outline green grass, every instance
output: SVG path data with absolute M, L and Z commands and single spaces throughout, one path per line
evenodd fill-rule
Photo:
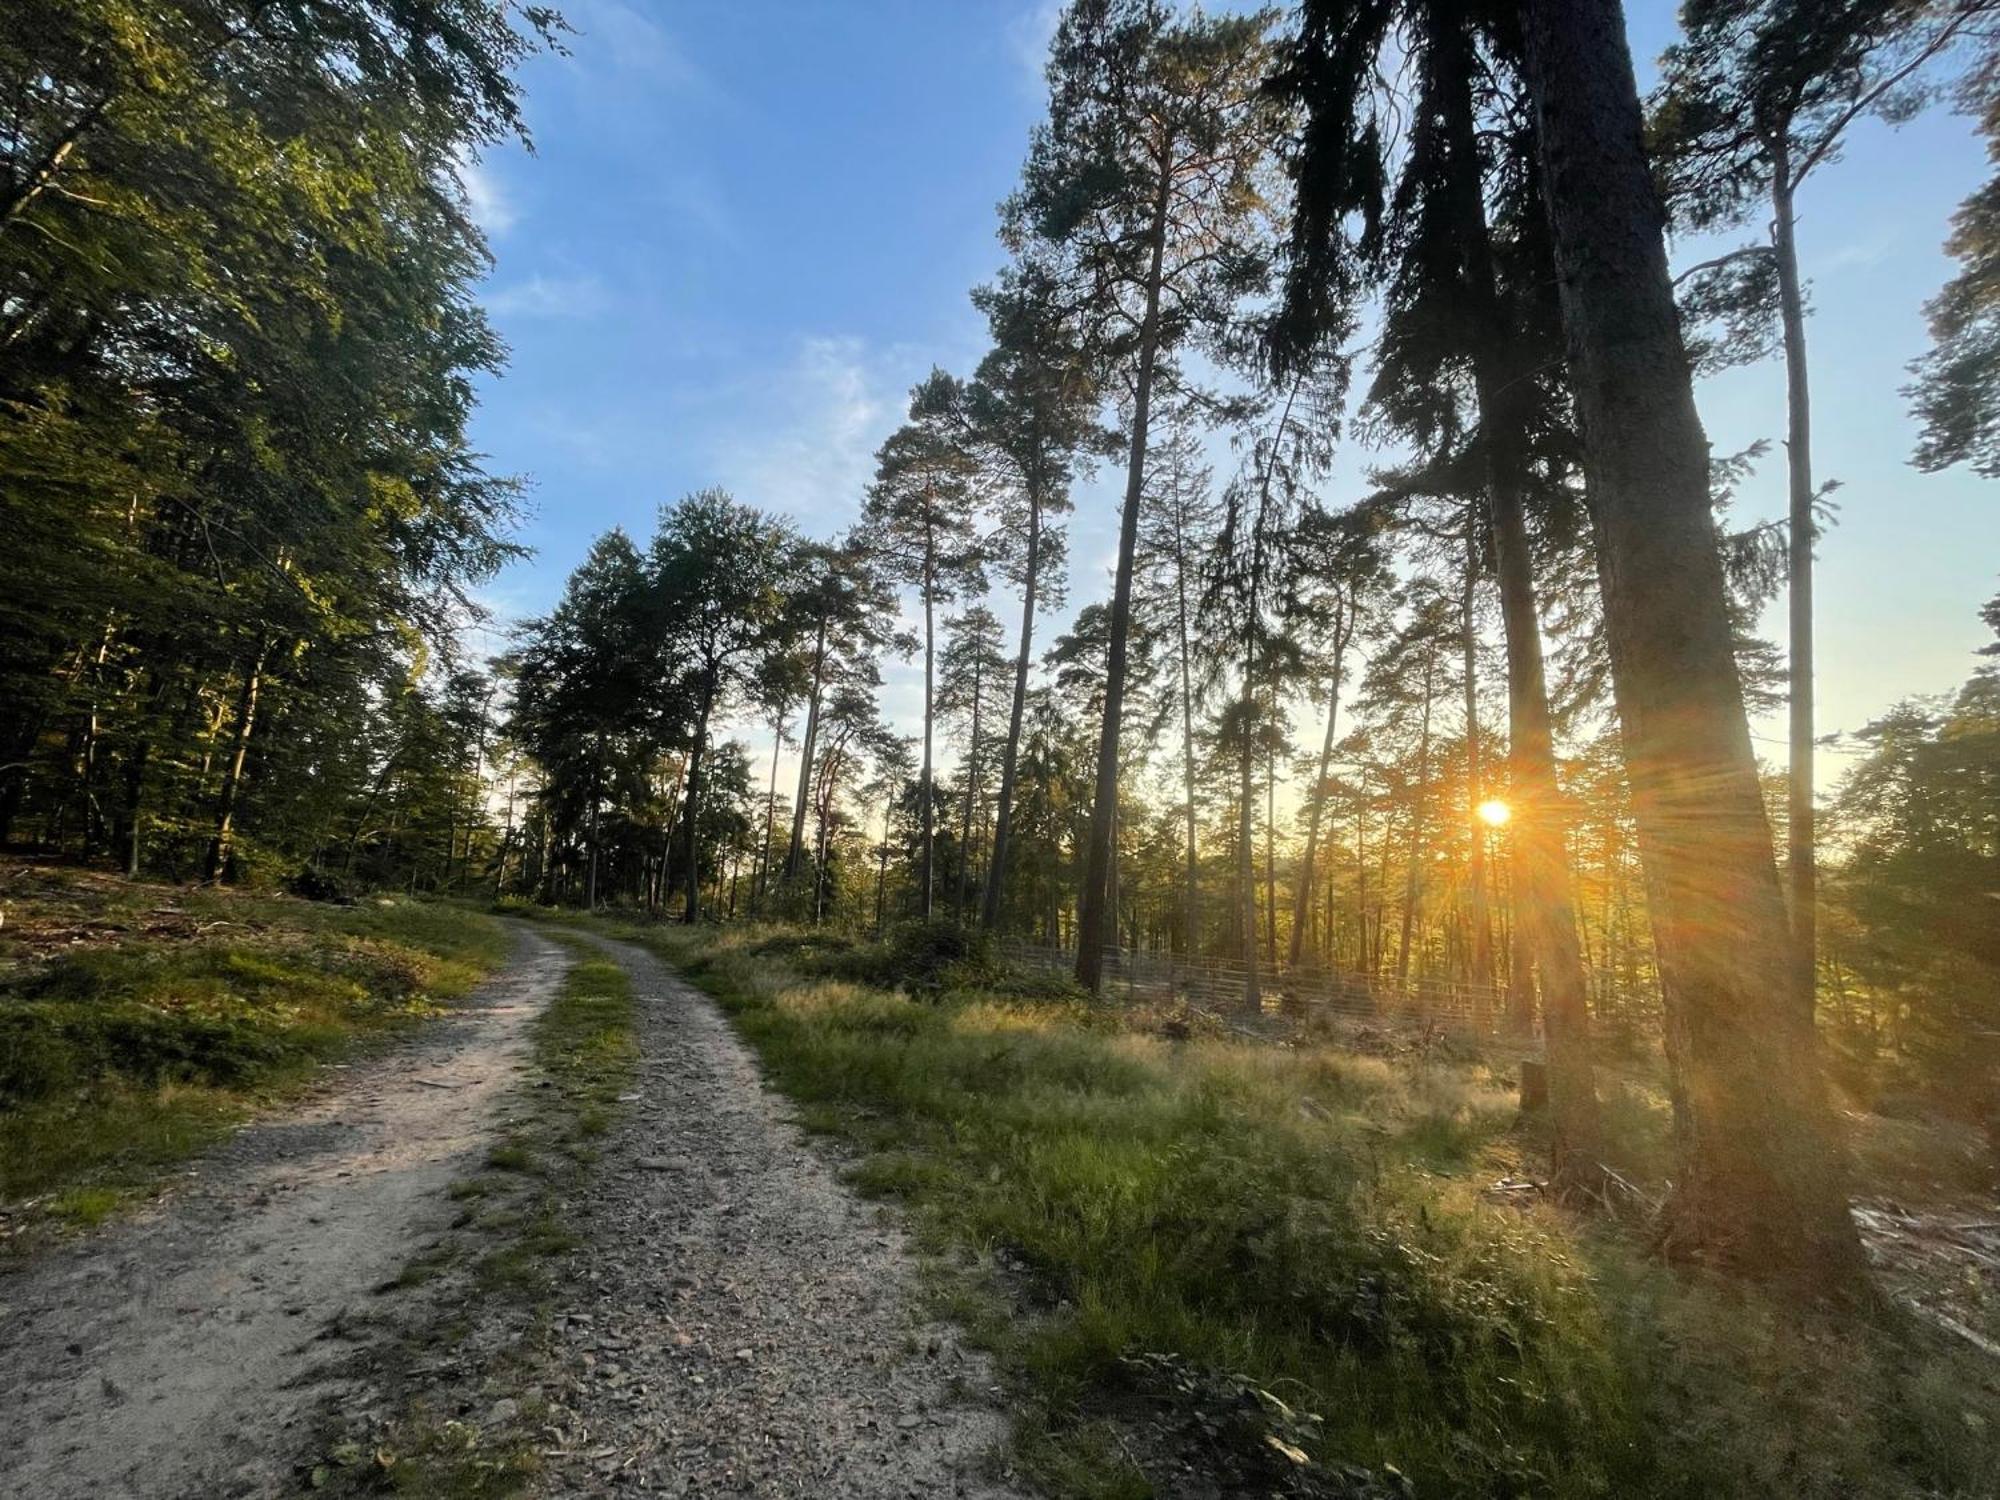
M 809 1123 L 863 1147 L 856 1183 L 903 1199 L 931 1249 L 975 1271 L 944 1276 L 952 1309 L 997 1350 L 1021 1400 L 1016 1459 L 1057 1495 L 1137 1496 L 1151 1492 L 1116 1433 L 1119 1414 L 1178 1405 L 1264 1493 L 1394 1493 L 1394 1469 L 1426 1496 L 1976 1496 L 1999 1490 L 1993 1376 L 1895 1326 L 1837 1323 L 1786 1312 L 1739 1288 L 1667 1274 L 1614 1227 L 1579 1220 L 1554 1207 L 1492 1205 L 1478 1191 L 1522 1157 L 1509 1096 L 1481 1065 L 1134 1035 L 1073 1005 L 954 990 L 928 1002 L 789 968 L 768 933 L 627 928 L 720 999 Z M 1293 1472 L 1270 1439 L 1306 1450 L 1313 1467 Z
M 406 1373 L 428 1353 L 469 1338 L 480 1316 L 511 1307 L 528 1311 L 529 1333 L 506 1344 L 501 1355 L 480 1357 L 486 1381 L 478 1396 L 485 1406 L 540 1382 L 556 1266 L 578 1243 L 565 1221 L 557 1182 L 572 1197 L 582 1190 L 578 1177 L 596 1158 L 595 1140 L 611 1127 L 639 1057 L 630 984 L 623 970 L 564 933 L 556 933 L 578 955 L 558 995 L 531 1025 L 532 1068 L 547 1088 L 530 1088 L 518 1096 L 531 1107 L 487 1158 L 490 1171 L 452 1185 L 447 1196 L 466 1206 L 445 1245 L 412 1261 L 395 1285 L 400 1290 L 451 1275 L 461 1279 L 438 1288 L 430 1317 L 403 1329 L 387 1360 L 404 1371 L 399 1410 L 385 1432 L 363 1440 L 350 1433 L 327 1439 L 323 1459 L 309 1469 L 314 1486 L 335 1494 L 394 1492 L 438 1500 L 492 1500 L 521 1493 L 538 1469 L 538 1456 L 530 1431 L 536 1406 L 523 1398 L 515 1425 L 491 1429 L 440 1409 L 439 1399 Z
M 493 918 L 454 906 L 399 900 L 340 909 L 291 900 L 203 894 L 201 911 L 211 915 L 212 935 L 169 941 L 134 937 L 37 962 L 17 962 L 0 975 L 0 1200 L 19 1223 L 88 1225 L 98 1222 L 260 1107 L 302 1087 L 321 1065 L 422 1021 L 464 995 L 506 953 L 506 932 Z

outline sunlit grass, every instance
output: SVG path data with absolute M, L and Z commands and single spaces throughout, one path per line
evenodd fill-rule
M 1663 1272 L 1624 1231 L 1550 1206 L 1489 1202 L 1480 1191 L 1528 1152 L 1503 1081 L 1480 1063 L 1137 1035 L 1077 1007 L 954 991 L 931 1001 L 795 972 L 759 951 L 769 934 L 632 928 L 620 934 L 644 938 L 721 1000 L 808 1123 L 863 1146 L 856 1184 L 904 1199 L 926 1244 L 945 1257 L 988 1268 L 987 1290 L 959 1285 L 957 1311 L 1000 1351 L 1022 1401 L 1018 1459 L 1061 1494 L 1145 1494 L 1103 1420 L 1142 1394 L 1128 1357 L 1159 1353 L 1242 1380 L 1324 1420 L 1311 1446 L 1318 1460 L 1410 1475 L 1420 1495 L 1987 1495 L 2000 1481 L 1991 1427 L 1992 1377 L 1894 1327 L 1843 1325 L 1780 1310 L 1751 1292 Z M 1630 1107 L 1645 1130 L 1657 1116 L 1636 1096 Z M 1010 1267 L 1028 1279 L 1003 1299 Z

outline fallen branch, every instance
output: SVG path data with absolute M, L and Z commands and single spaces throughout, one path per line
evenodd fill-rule
M 1968 1343 L 1990 1358 L 2000 1361 L 2000 1344 L 1949 1315 L 1921 1303 L 1912 1297 L 1906 1296 L 1901 1299 L 1910 1309 L 1937 1326 Z

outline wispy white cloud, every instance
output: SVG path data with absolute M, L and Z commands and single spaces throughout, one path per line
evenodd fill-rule
M 1895 235 L 1884 235 L 1867 240 L 1836 246 L 1823 255 L 1811 258 L 1811 269 L 1824 274 L 1855 268 L 1864 269 L 1873 267 L 1887 261 L 1896 248 Z
M 759 376 L 759 409 L 768 416 L 753 429 L 732 431 L 718 443 L 712 462 L 718 472 L 730 476 L 742 499 L 792 516 L 806 530 L 824 536 L 852 517 L 873 468 L 873 452 L 895 422 L 909 377 L 896 371 L 909 361 L 902 351 L 877 352 L 853 337 L 808 337 L 801 342 L 789 363 L 771 376 Z
M 488 235 L 498 237 L 518 223 L 519 213 L 497 172 L 489 161 L 469 156 L 460 158 L 455 166 L 472 220 Z
M 572 276 L 551 276 L 538 273 L 487 294 L 485 298 L 487 308 L 500 317 L 579 319 L 595 317 L 610 308 L 611 297 L 601 278 L 593 272 Z
M 1044 86 L 1049 49 L 1061 17 L 1062 0 L 1033 0 L 1007 23 L 1005 34 L 1008 49 L 1030 83 L 1038 90 Z
M 713 101 L 718 91 L 704 72 L 690 59 L 669 31 L 648 15 L 617 0 L 572 0 L 563 6 L 565 18 L 574 31 L 569 41 L 568 61 L 573 68 L 588 75 L 620 74 L 644 76 L 649 88 L 676 95 Z

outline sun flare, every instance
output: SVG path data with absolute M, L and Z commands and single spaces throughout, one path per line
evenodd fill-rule
M 1497 798 L 1490 798 L 1478 804 L 1476 811 L 1479 818 L 1490 827 L 1498 828 L 1508 823 L 1511 817 L 1511 808 L 1505 801 Z

